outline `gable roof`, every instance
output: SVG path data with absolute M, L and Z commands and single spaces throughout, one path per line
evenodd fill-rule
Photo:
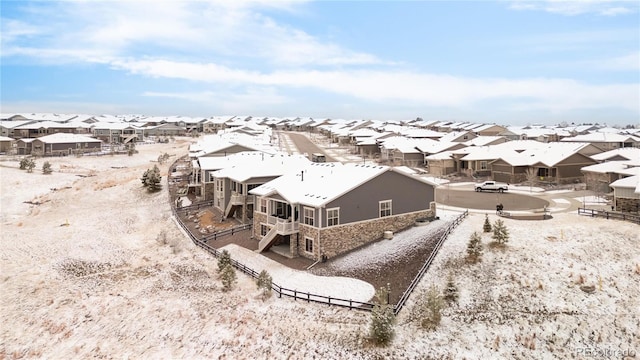
M 617 158 L 621 157 L 635 162 L 640 163 L 640 148 L 632 148 L 626 147 L 628 148 L 620 148 L 592 155 L 592 158 L 598 161 L 606 161 L 613 158 Z
M 227 178 L 240 182 L 244 182 L 252 178 L 280 176 L 288 172 L 300 169 L 309 165 L 311 162 L 305 155 L 291 155 L 282 153 L 272 154 L 266 154 L 263 152 L 242 152 L 228 156 L 228 166 L 222 168 L 214 173 L 214 177 Z
M 312 163 L 300 171 L 287 173 L 250 191 L 250 193 L 260 196 L 269 196 L 277 194 L 292 204 L 299 204 L 317 207 L 321 207 L 380 175 L 386 172 L 391 171 L 427 184 L 434 185 L 427 180 L 387 166 L 332 163 Z

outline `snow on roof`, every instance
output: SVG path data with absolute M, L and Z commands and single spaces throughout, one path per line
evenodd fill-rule
M 626 177 L 615 181 L 608 186 L 615 188 L 633 188 L 635 193 L 640 193 L 640 168 L 638 168 L 635 175 Z
M 86 136 L 77 134 L 61 133 L 54 134 L 43 136 L 35 139 L 41 141 L 44 143 L 72 143 L 91 142 L 95 143 L 96 142 L 102 142 L 101 140 Z
M 0 141 L 4 142 L 9 141 L 14 141 L 14 139 L 9 137 L 1 136 L 0 137 Z
M 640 164 L 640 148 L 634 148 L 628 147 L 626 148 L 620 148 L 592 155 L 591 157 L 595 160 L 600 161 L 605 161 L 611 158 L 618 157 L 622 157 Z
M 231 166 L 222 168 L 215 172 L 215 177 L 222 178 L 228 178 L 240 182 L 244 182 L 252 178 L 259 177 L 263 177 L 280 176 L 288 172 L 297 171 L 307 166 L 312 162 L 305 156 L 300 154 L 292 155 L 280 153 L 276 154 L 266 154 L 262 152 L 242 152 L 229 156 L 231 158 Z
M 51 121 L 40 121 L 36 122 L 32 122 L 15 128 L 18 129 L 29 129 L 52 128 L 71 128 L 75 129 L 79 126 L 76 124 L 72 124 L 62 123 Z
M 581 168 L 581 171 L 600 173 L 606 174 L 607 173 L 614 173 L 626 175 L 635 175 L 637 171 L 637 168 L 629 167 L 626 161 L 607 161 L 607 162 L 591 165 Z
M 191 156 L 201 156 L 220 151 L 235 145 L 240 145 L 250 149 L 266 151 L 272 153 L 276 151 L 270 144 L 270 140 L 267 135 L 251 135 L 240 132 L 227 131 L 216 134 L 206 135 L 195 143 L 190 145 L 189 151 Z
M 295 204 L 301 204 L 316 207 L 321 207 L 355 188 L 387 171 L 394 171 L 422 182 L 430 183 L 421 178 L 409 175 L 401 170 L 395 170 L 389 166 L 331 163 L 312 163 L 301 171 L 287 173 L 250 191 L 250 193 L 260 196 L 269 196 L 277 193 L 290 203 Z
M 5 128 L 8 129 L 14 129 L 33 122 L 32 120 L 17 120 L 13 121 L 7 120 L 2 120 L 4 121 L 0 121 L 0 126 Z
M 485 146 L 497 140 L 503 139 L 503 137 L 501 136 L 478 136 L 474 138 L 464 142 L 465 145 L 470 146 Z
M 640 142 L 640 138 L 632 135 L 614 133 L 602 132 L 592 132 L 592 133 L 581 135 L 577 135 L 573 137 L 567 137 L 560 140 L 566 142 L 627 142 L 631 141 L 636 142 Z

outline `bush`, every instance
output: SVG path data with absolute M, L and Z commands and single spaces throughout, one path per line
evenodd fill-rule
M 508 230 L 504 224 L 503 220 L 497 219 L 499 220 L 496 220 L 493 226 L 493 233 L 492 238 L 498 245 L 505 246 L 509 239 L 509 235 Z
M 472 263 L 475 263 L 481 261 L 482 251 L 481 235 L 477 232 L 473 232 L 470 237 L 469 241 L 467 245 L 467 260 Z
M 492 227 L 488 217 L 488 214 L 485 214 L 485 220 L 483 226 L 483 231 L 486 233 L 488 233 L 492 231 Z
M 160 183 L 162 178 L 160 174 L 160 171 L 156 164 L 152 169 L 147 169 L 144 173 L 141 179 L 142 184 L 146 187 L 149 192 L 153 192 L 158 191 L 161 187 Z
M 235 270 L 232 265 L 228 265 L 223 268 L 221 272 L 221 279 L 223 286 L 223 291 L 230 291 L 233 287 L 236 281 L 236 275 Z
M 51 164 L 47 161 L 46 160 L 43 164 L 42 169 L 43 174 L 51 174 L 53 170 Z
M 428 330 L 435 330 L 440 323 L 441 319 L 441 311 L 444 307 L 444 303 L 438 288 L 432 285 L 424 297 L 422 302 L 423 312 L 423 316 L 421 320 L 421 326 Z
M 27 165 L 29 162 L 31 160 L 25 157 L 26 158 L 22 158 L 19 163 L 19 169 L 22 170 L 26 170 L 27 166 Z
M 217 262 L 218 268 L 218 273 L 222 273 L 225 267 L 232 266 L 231 261 L 230 253 L 226 250 L 223 250 L 218 258 L 218 264 Z
M 393 310 L 393 306 L 389 304 L 388 297 L 390 290 L 389 285 L 385 288 L 380 288 L 376 293 L 373 309 L 371 313 L 370 337 L 377 345 L 387 345 L 392 341 L 395 334 L 395 331 L 393 326 L 395 321 L 395 315 Z
M 271 296 L 272 292 L 272 278 L 268 273 L 266 270 L 262 270 L 259 275 L 257 279 L 257 286 L 260 291 L 261 289 L 261 294 L 263 298 L 264 299 L 265 299 Z

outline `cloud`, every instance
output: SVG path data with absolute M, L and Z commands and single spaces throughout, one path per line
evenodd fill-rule
M 524 79 L 475 78 L 401 71 L 357 70 L 353 71 L 287 70 L 268 72 L 247 71 L 240 69 L 234 69 L 211 63 L 184 63 L 161 60 L 129 60 L 114 63 L 113 66 L 139 75 L 195 81 L 202 83 L 211 83 L 241 86 L 256 86 L 293 89 L 300 88 L 311 88 L 373 102 L 381 101 L 403 105 L 417 105 L 456 107 L 467 106 L 485 101 L 505 100 L 528 102 L 531 108 L 535 108 L 558 111 L 580 108 L 598 108 L 605 107 L 620 108 L 640 112 L 638 100 L 639 92 L 637 84 L 590 85 L 573 80 L 540 78 Z
M 17 21 L 3 26 L 3 46 L 3 56 L 22 55 L 37 57 L 41 53 L 40 59 L 54 61 L 94 61 L 96 52 L 105 57 L 150 56 L 162 54 L 172 54 L 176 57 L 193 57 L 231 61 L 241 59 L 259 59 L 266 63 L 293 66 L 323 66 L 373 64 L 386 63 L 372 54 L 347 49 L 337 44 L 323 40 L 306 32 L 279 23 L 259 11 L 265 8 L 274 8 L 280 11 L 290 11 L 304 2 L 298 1 L 181 1 L 65 1 L 51 4 L 44 2 L 36 2 L 38 11 L 29 14 L 30 23 Z M 30 42 L 23 41 L 27 35 L 36 35 L 34 31 L 28 32 L 30 24 L 46 24 L 46 29 Z M 61 59 L 54 59 L 57 53 Z
M 510 8 L 516 10 L 529 10 L 542 11 L 569 16 L 579 15 L 592 13 L 605 16 L 613 16 L 636 13 L 640 7 L 636 0 L 533 0 L 518 0 L 510 2 Z
M 607 70 L 622 71 L 640 71 L 640 51 L 636 51 L 625 55 L 614 57 L 607 58 L 597 61 L 593 61 L 592 64 L 596 67 Z

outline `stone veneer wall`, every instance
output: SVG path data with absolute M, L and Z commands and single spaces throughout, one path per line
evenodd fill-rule
M 617 197 L 619 198 L 616 198 L 616 211 L 627 212 L 634 212 L 634 213 L 639 211 L 640 201 L 640 199 L 622 198 Z
M 355 223 L 342 225 L 326 228 L 321 230 L 320 246 L 316 246 L 321 253 L 313 255 L 325 255 L 328 259 L 383 237 L 384 231 L 390 231 L 397 232 L 413 225 L 416 219 L 435 216 L 435 203 L 431 203 L 431 209 L 422 211 L 394 216 L 387 217 Z
M 256 238 L 259 242 L 262 238 L 262 236 L 260 233 L 261 227 L 261 223 L 267 223 L 267 215 L 262 213 L 254 212 L 253 216 L 253 227 L 252 229 L 255 240 Z
M 318 229 L 301 223 L 299 226 L 299 237 L 300 245 L 297 254 L 299 256 L 314 260 L 319 260 L 318 235 Z M 314 246 L 313 253 L 307 253 L 305 250 L 305 237 L 312 238 L 314 241 Z M 292 253 L 293 255 L 295 250 L 292 246 Z

